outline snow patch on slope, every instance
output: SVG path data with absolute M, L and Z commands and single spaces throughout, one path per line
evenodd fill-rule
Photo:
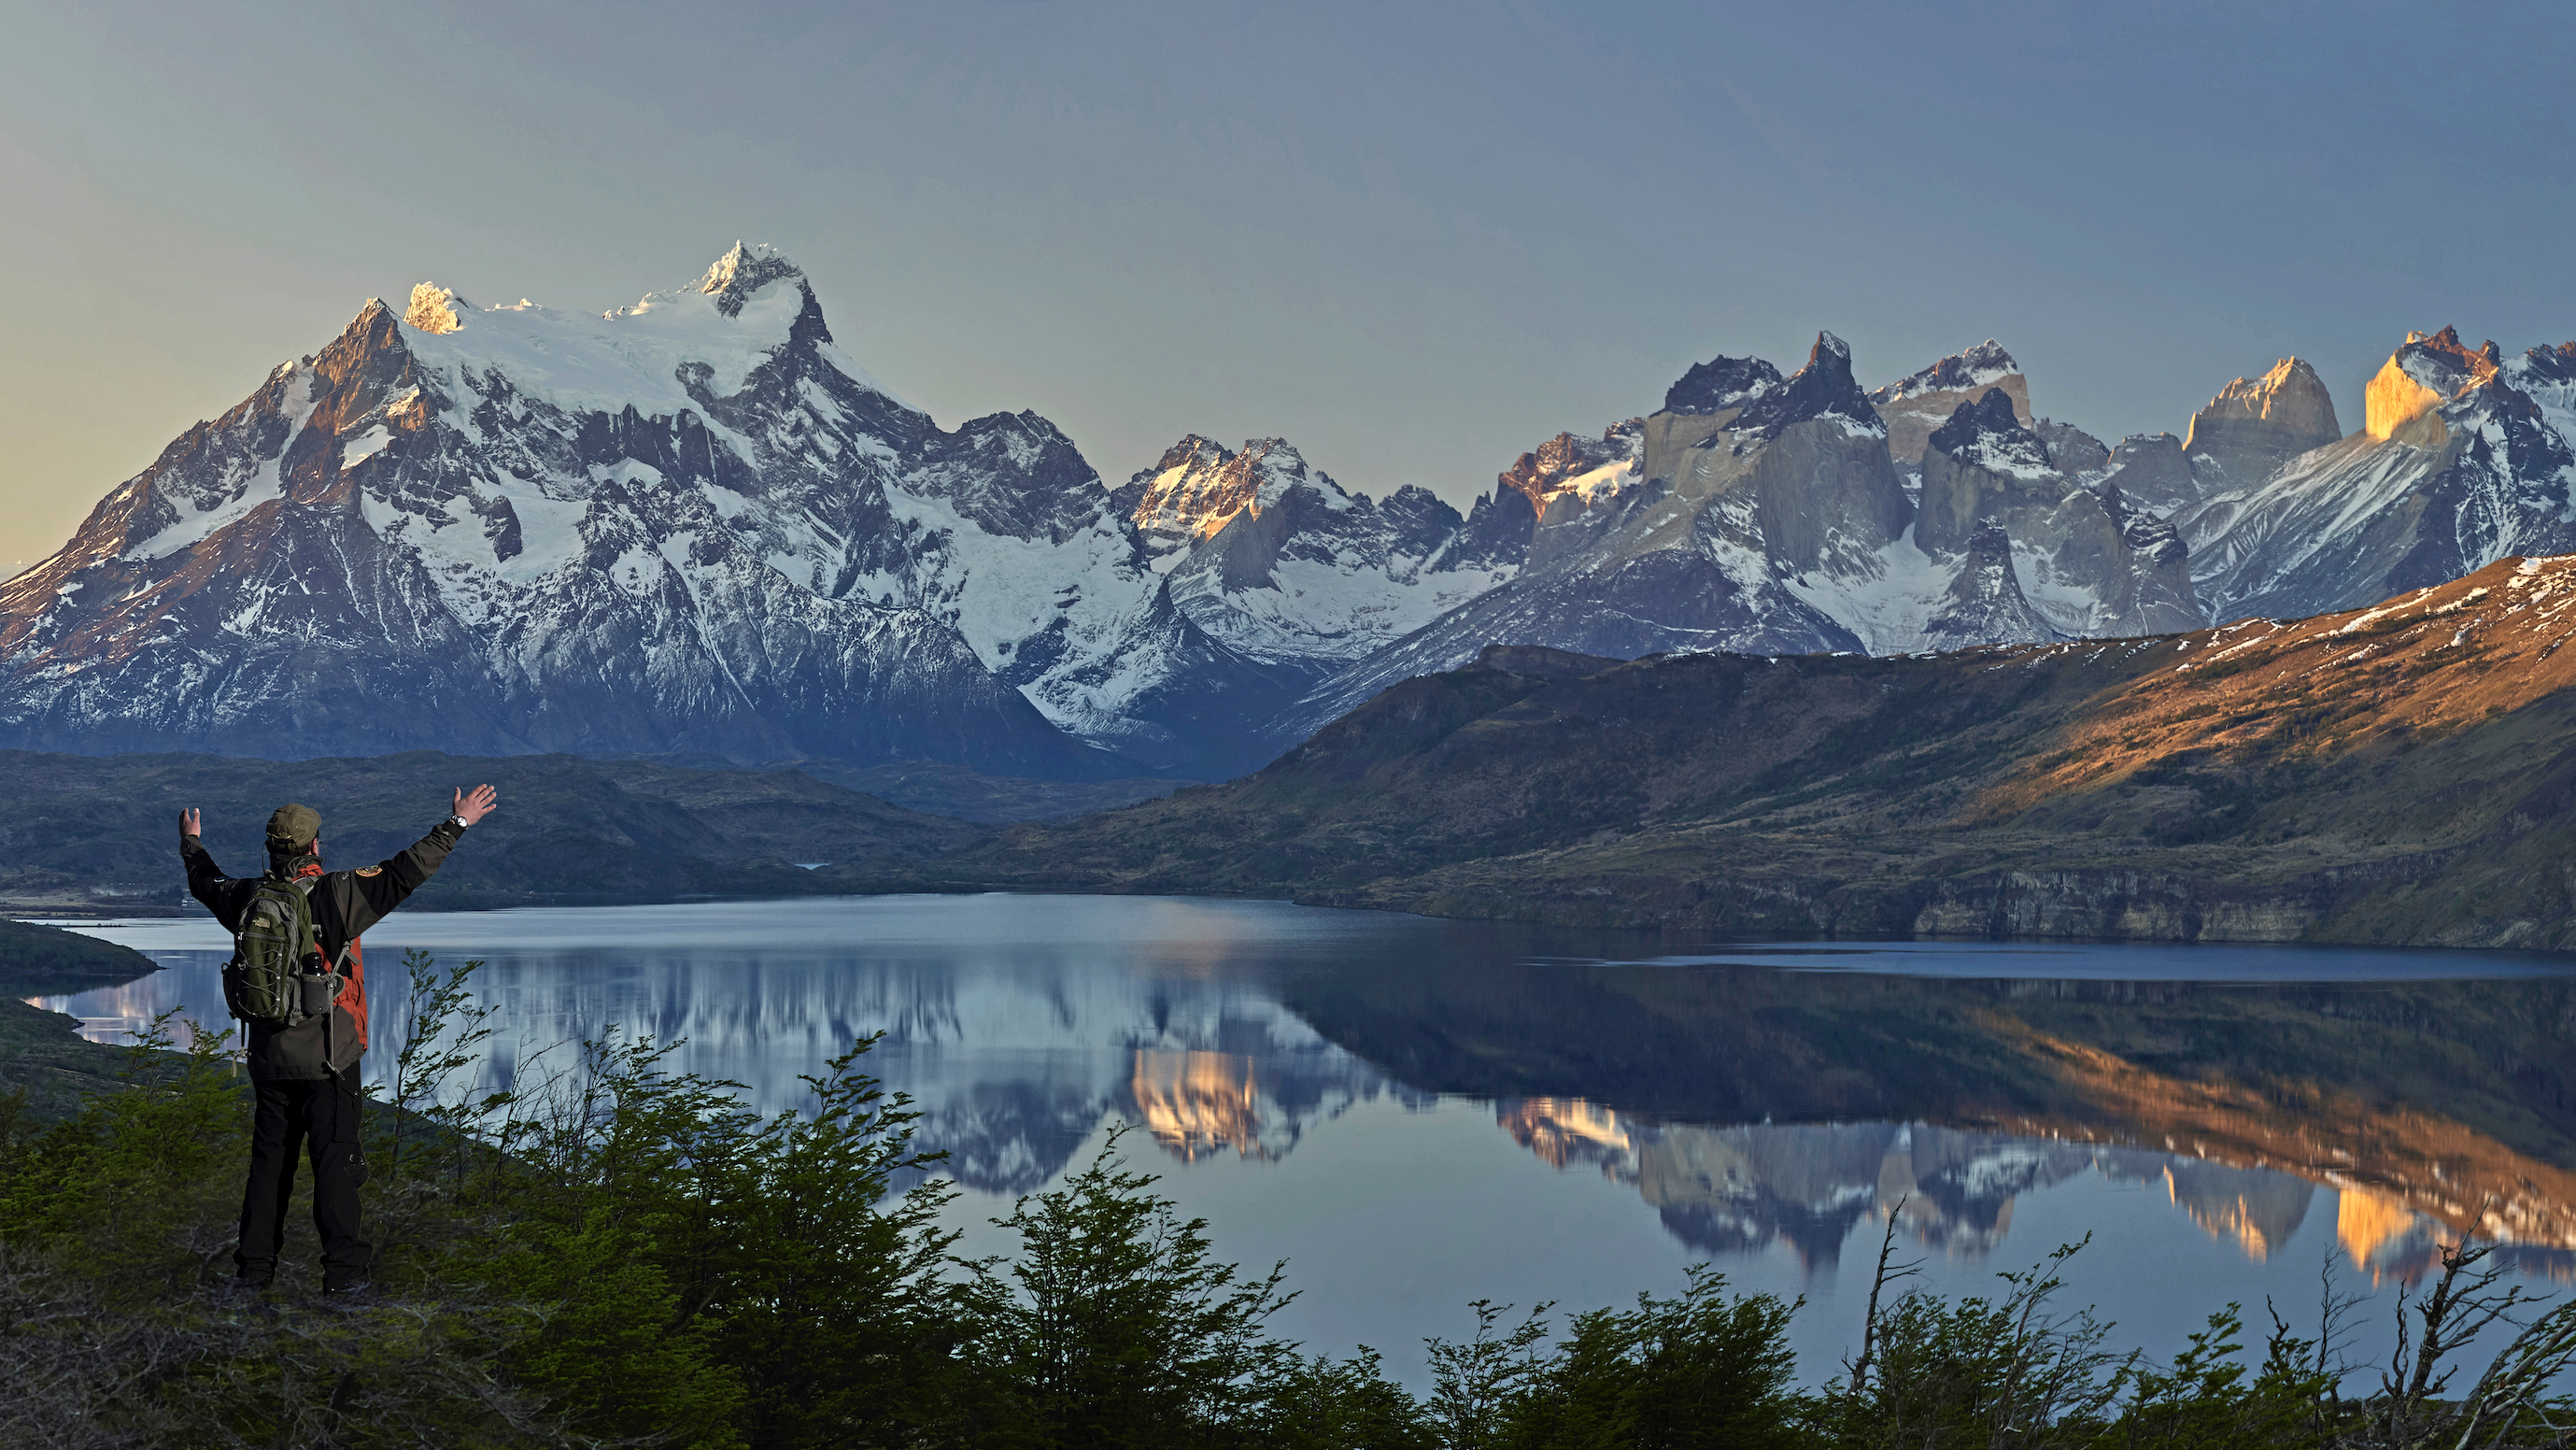
M 284 498 L 281 468 L 285 448 L 302 432 L 316 405 L 310 369 L 296 364 L 280 408 L 288 421 L 278 454 L 261 458 L 222 498 L 200 506 L 199 500 L 164 489 L 160 496 L 181 512 L 182 517 L 140 544 L 128 549 L 122 557 L 132 561 L 156 561 L 191 547 L 244 518 L 264 504 Z

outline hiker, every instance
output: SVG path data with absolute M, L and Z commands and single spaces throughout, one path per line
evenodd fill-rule
M 247 1025 L 247 1060 L 256 1100 L 251 1159 L 235 1257 L 240 1287 L 265 1293 L 274 1280 L 300 1143 L 309 1151 L 314 1180 L 313 1217 L 322 1242 L 325 1294 L 353 1294 L 366 1288 L 372 1248 L 359 1237 L 359 1185 L 366 1176 L 360 1140 L 359 1058 L 368 1042 L 368 1014 L 359 936 L 432 877 L 465 831 L 492 810 L 498 797 L 488 784 L 454 795 L 453 814 L 413 846 L 377 865 L 325 873 L 318 812 L 297 803 L 278 808 L 267 825 L 268 871 L 259 878 L 225 877 L 200 842 L 200 811 L 181 812 L 181 852 L 191 891 L 235 937 L 235 954 L 223 973 L 227 1007 Z

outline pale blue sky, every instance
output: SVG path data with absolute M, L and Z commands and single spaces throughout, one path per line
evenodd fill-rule
M 1650 409 L 1686 364 L 1723 350 L 1796 363 L 1819 326 L 1850 339 L 1864 381 L 1883 381 L 1991 334 L 2023 360 L 2038 409 L 2105 435 L 2173 428 L 2225 381 L 2295 352 L 2316 362 L 2353 427 L 2363 381 L 2407 330 L 2451 324 L 2514 348 L 2576 337 L 2576 11 L 2561 5 L 1775 5 L 948 3 L 894 6 L 512 5 L 431 1 L 395 7 L 169 4 L 26 8 L 0 61 L 0 568 L 50 552 L 94 501 L 189 424 L 238 402 L 275 362 L 327 343 L 364 301 L 433 277 L 473 298 L 604 309 L 690 278 L 736 237 L 775 242 L 806 266 L 847 349 L 940 421 L 1032 407 L 1062 424 L 1105 476 L 1124 478 L 1184 432 L 1284 435 L 1344 483 L 1377 494 L 1411 481 L 1463 502 L 1537 441 Z

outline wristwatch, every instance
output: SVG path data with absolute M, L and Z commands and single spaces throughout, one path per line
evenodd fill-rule
M 451 815 L 448 819 L 449 823 L 453 824 L 461 830 L 470 828 L 470 823 L 460 815 Z

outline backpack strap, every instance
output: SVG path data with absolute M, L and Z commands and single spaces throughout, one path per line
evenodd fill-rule
M 347 970 L 349 958 L 358 948 L 358 939 L 353 936 L 347 939 L 336 956 L 323 953 L 319 937 L 319 912 L 314 890 L 324 878 L 310 875 L 297 878 L 295 884 L 308 901 L 308 914 L 313 923 L 313 955 L 322 959 L 327 967 L 324 975 L 331 977 L 336 983 L 345 984 L 348 978 Z M 334 992 L 335 999 L 338 990 L 336 986 Z
M 319 878 L 312 876 L 299 876 L 291 879 L 290 883 L 304 899 L 305 905 L 304 915 L 309 927 L 306 943 L 312 956 L 327 960 L 320 944 L 318 910 L 314 898 L 314 888 Z M 304 953 L 298 952 L 299 966 Z

